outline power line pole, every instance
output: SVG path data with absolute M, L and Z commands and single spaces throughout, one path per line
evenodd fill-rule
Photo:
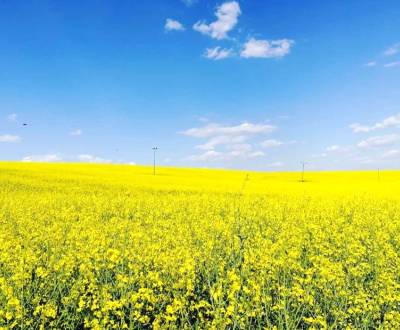
M 302 166 L 302 173 L 301 182 L 304 182 L 304 177 L 305 169 L 305 164 L 306 166 L 307 162 L 301 162 Z
M 152 148 L 153 152 L 153 175 L 156 175 L 156 152 L 158 149 L 158 147 L 154 147 Z

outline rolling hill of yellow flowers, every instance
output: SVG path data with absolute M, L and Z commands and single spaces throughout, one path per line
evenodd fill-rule
M 0 163 L 0 328 L 5 329 L 108 329 L 173 328 L 221 329 L 268 328 L 288 329 L 301 328 L 377 328 L 400 329 L 400 172 L 332 172 L 306 173 L 305 182 L 299 182 L 300 173 L 265 173 L 233 171 L 160 168 L 154 177 L 150 167 L 113 165 Z

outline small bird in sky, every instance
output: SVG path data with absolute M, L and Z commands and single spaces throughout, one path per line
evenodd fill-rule
M 24 126 L 25 126 L 29 125 L 26 123 L 21 124 Z

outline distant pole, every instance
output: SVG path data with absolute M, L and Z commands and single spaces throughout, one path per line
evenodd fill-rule
M 304 162 L 301 162 L 302 166 L 302 175 L 301 182 L 304 182 L 304 177 L 305 169 L 305 165 L 308 163 Z
M 380 168 L 378 168 L 378 181 L 380 181 Z
M 152 148 L 153 152 L 153 175 L 156 175 L 156 152 L 158 149 L 158 147 L 154 147 Z

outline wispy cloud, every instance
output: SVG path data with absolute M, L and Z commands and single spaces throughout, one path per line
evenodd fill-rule
M 387 56 L 391 56 L 396 54 L 399 53 L 400 49 L 400 42 L 394 44 L 384 51 L 384 55 Z
M 398 42 L 389 47 L 385 50 L 383 52 L 381 55 L 381 57 L 389 57 L 398 54 L 400 51 L 400 42 Z M 389 68 L 398 66 L 400 65 L 400 61 L 394 61 L 384 64 L 383 63 L 383 67 Z M 373 67 L 378 65 L 378 61 L 374 60 L 371 61 L 366 63 L 364 66 L 369 67 Z
M 400 66 L 400 61 L 393 61 L 395 62 L 391 62 L 384 64 L 384 67 L 387 68 L 395 67 Z
M 179 21 L 168 18 L 167 17 L 166 22 L 164 27 L 165 31 L 181 31 L 185 30 L 185 28 L 182 23 L 179 22 Z
M 203 56 L 209 59 L 218 60 L 224 59 L 232 56 L 233 55 L 233 51 L 230 49 L 224 49 L 220 47 L 217 47 L 213 48 L 208 48 Z
M 369 62 L 368 62 L 364 65 L 367 67 L 373 67 L 377 65 L 377 61 L 371 61 Z
M 267 164 L 267 167 L 273 168 L 277 168 L 285 166 L 284 165 L 284 163 L 280 161 L 276 161 L 278 162 L 275 162 Z
M 21 141 L 22 140 L 20 136 L 16 135 L 4 134 L 6 135 L 0 135 L 0 142 L 3 143 L 16 143 Z
M 227 150 L 229 150 L 235 154 L 236 153 L 248 153 L 253 151 L 253 147 L 251 144 L 247 143 L 233 143 L 228 145 L 227 146 Z
M 284 144 L 283 142 L 273 139 L 269 139 L 260 143 L 261 147 L 266 148 L 266 149 L 271 148 L 278 147 Z
M 400 135 L 396 134 L 388 134 L 390 135 L 377 136 L 371 137 L 362 141 L 361 141 L 356 145 L 361 148 L 379 147 L 384 146 L 391 145 L 396 142 L 400 141 Z
M 69 132 L 70 137 L 71 136 L 81 136 L 83 133 L 84 132 L 80 129 L 76 129 Z
M 193 25 L 194 30 L 218 40 L 224 39 L 228 37 L 228 33 L 235 27 L 238 21 L 238 18 L 241 13 L 240 7 L 238 2 L 234 1 L 229 1 L 231 2 L 226 2 L 217 8 L 215 15 L 217 16 L 217 20 L 209 24 L 204 21 L 199 21 Z
M 197 128 L 192 128 L 182 132 L 182 134 L 193 137 L 200 138 L 205 138 L 213 136 L 222 135 L 227 135 L 231 136 L 244 135 L 264 133 L 269 133 L 275 131 L 276 127 L 272 125 L 268 124 L 255 124 L 247 122 L 238 125 L 226 126 L 214 123 L 209 124 L 205 126 Z
M 252 38 L 246 42 L 241 52 L 241 57 L 248 58 L 275 58 L 282 57 L 290 53 L 290 50 L 295 41 L 287 39 L 274 40 L 270 41 L 266 40 L 259 40 Z
M 16 113 L 12 113 L 7 116 L 7 120 L 10 122 L 17 122 L 18 116 Z
M 189 7 L 197 3 L 199 1 L 197 0 L 181 0 L 185 5 Z
M 206 139 L 206 143 L 195 146 L 196 149 L 205 150 L 203 153 L 190 156 L 187 159 L 191 161 L 222 161 L 238 159 L 248 159 L 265 156 L 263 151 L 256 149 L 251 143 L 247 142 L 258 135 L 270 133 L 277 129 L 273 125 L 261 123 L 251 123 L 245 122 L 238 125 L 233 125 L 231 126 L 212 123 L 202 127 L 192 128 L 180 133 L 187 136 L 199 139 Z
M 81 162 L 90 163 L 112 163 L 112 160 L 108 159 L 104 159 L 104 158 L 88 154 L 82 154 L 77 156 L 77 160 Z
M 317 154 L 312 154 L 311 157 L 314 158 L 325 158 L 329 155 L 326 153 L 319 153 Z
M 265 156 L 265 153 L 262 151 L 256 151 L 249 153 L 247 156 L 247 157 L 252 158 L 260 157 Z
M 326 148 L 327 153 L 328 152 L 347 152 L 351 150 L 351 146 L 344 146 L 336 145 L 332 145 Z
M 338 145 L 333 145 L 328 147 L 327 146 L 326 151 L 336 151 L 340 150 L 341 147 Z
M 23 157 L 22 161 L 27 162 L 71 162 L 94 163 L 113 163 L 113 160 L 107 159 L 93 155 L 89 154 L 82 154 L 73 156 L 71 155 L 63 155 L 56 153 L 52 154 L 48 154 L 30 155 Z
M 57 154 L 45 154 L 43 155 L 31 155 L 27 156 L 22 159 L 23 162 L 60 162 L 64 159 L 59 155 Z
M 207 151 L 201 154 L 196 155 L 192 155 L 187 158 L 187 160 L 197 162 L 207 162 L 224 161 L 228 161 L 237 159 L 241 159 L 243 160 L 261 157 L 265 155 L 264 152 L 258 150 L 256 151 L 250 151 L 246 149 L 240 149 L 223 152 L 212 150 Z
M 354 133 L 364 133 L 369 132 L 373 130 L 374 130 L 373 126 L 368 126 L 362 125 L 358 123 L 354 123 L 350 125 L 349 124 L 349 128 L 351 128 Z
M 231 144 L 242 143 L 247 140 L 248 137 L 239 135 L 240 136 L 221 135 L 220 136 L 216 136 L 209 139 L 206 143 L 199 145 L 196 146 L 197 149 L 206 150 L 212 150 L 216 147 L 222 145 L 227 145 Z
M 392 149 L 387 151 L 382 154 L 382 158 L 391 158 L 396 157 L 400 155 L 400 150 L 396 149 Z
M 390 116 L 386 118 L 381 121 L 374 124 L 370 126 L 364 125 L 362 125 L 358 123 L 354 123 L 349 126 L 355 134 L 356 133 L 365 133 L 381 129 L 383 129 L 391 127 L 396 127 L 400 126 L 400 114 L 395 114 L 397 115 Z

